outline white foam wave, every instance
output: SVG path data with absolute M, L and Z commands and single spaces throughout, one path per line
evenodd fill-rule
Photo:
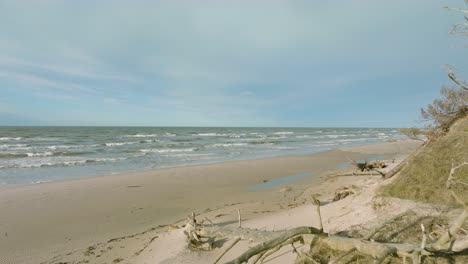
M 104 145 L 109 147 L 118 146 L 128 145 L 138 143 L 136 142 L 117 142 L 113 143 L 105 143 Z
M 336 141 L 338 142 L 351 142 L 366 141 L 372 139 L 370 138 L 359 138 L 355 139 L 342 139 Z
M 11 141 L 15 140 L 13 141 L 18 141 L 22 139 L 22 137 L 0 137 L 0 141 Z
M 136 134 L 134 135 L 126 135 L 123 137 L 139 138 L 155 137 L 159 136 L 156 134 Z
M 223 144 L 221 143 L 219 144 L 213 144 L 208 146 L 211 147 L 237 147 L 249 145 L 246 143 L 227 143 Z
M 74 147 L 70 145 L 53 145 L 51 146 L 47 146 L 47 149 L 53 150 L 60 149 L 68 149 Z
M 196 157 L 211 156 L 215 154 L 207 153 L 209 154 L 174 154 L 162 155 L 165 157 Z
M 43 152 L 41 153 L 26 153 L 28 157 L 43 157 L 52 156 L 55 154 L 52 152 Z
M 327 138 L 335 138 L 342 137 L 346 137 L 351 136 L 346 134 L 342 135 L 339 135 L 333 134 L 331 135 L 326 135 Z
M 190 148 L 186 149 L 144 149 L 140 150 L 141 152 L 148 153 L 162 153 L 179 152 L 192 152 L 196 150 L 195 148 Z
M 211 133 L 199 133 L 196 135 L 201 136 L 209 137 L 212 136 L 228 136 L 227 134 Z
M 27 144 L 2 144 L 1 146 L 0 144 L 0 149 L 11 149 L 20 148 L 24 148 L 28 146 Z
M 269 140 L 280 139 L 284 139 L 288 137 L 285 136 L 275 136 L 277 137 L 272 137 L 264 138 Z
M 4 166 L 7 168 L 32 168 L 55 167 L 67 167 L 76 166 L 95 163 L 103 163 L 114 162 L 122 160 L 124 160 L 127 158 L 99 158 L 97 159 L 85 159 L 81 160 L 61 161 L 57 161 L 37 162 L 19 163 L 15 163 L 10 165 Z
M 283 131 L 279 132 L 275 132 L 272 134 L 277 135 L 289 135 L 294 134 L 294 132 L 286 131 Z
M 44 180 L 40 181 L 36 181 L 30 182 L 33 184 L 39 184 L 44 183 L 51 182 L 51 180 Z

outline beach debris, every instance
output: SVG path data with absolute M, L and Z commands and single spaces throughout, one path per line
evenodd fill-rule
M 189 246 L 194 249 L 203 250 L 211 250 L 213 247 L 213 239 L 210 237 L 202 236 L 201 233 L 202 226 L 197 223 L 196 216 L 194 212 L 192 212 L 191 216 L 187 217 L 187 222 L 184 228 L 184 233 L 187 237 L 188 238 Z
M 235 237 L 232 241 L 226 248 L 218 257 L 214 262 L 214 264 L 218 263 L 221 258 L 231 249 L 242 239 L 239 237 Z
M 387 166 L 387 164 L 383 161 L 378 160 L 374 161 L 368 161 L 366 160 L 362 162 L 358 162 L 353 160 L 352 159 L 351 164 L 358 168 L 361 172 L 370 171 L 378 169 L 386 168 Z
M 323 224 L 321 214 L 320 208 L 321 204 L 320 200 L 319 200 L 314 196 L 312 196 L 312 204 L 315 205 L 316 205 L 316 210 L 319 221 L 319 230 L 323 231 Z
M 356 193 L 352 190 L 346 187 L 344 187 L 344 188 L 336 190 L 334 196 L 333 201 L 338 201 L 343 199 L 351 195 Z
M 237 210 L 238 216 L 238 227 L 241 228 L 242 226 L 242 219 L 240 209 Z

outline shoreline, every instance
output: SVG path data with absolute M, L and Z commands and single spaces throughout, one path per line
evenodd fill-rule
M 0 236 L 0 256 L 4 256 L 13 263 L 37 263 L 37 260 L 48 261 L 62 252 L 69 252 L 116 238 L 141 232 L 159 225 L 167 225 L 183 218 L 192 211 L 199 212 L 209 210 L 230 208 L 235 204 L 244 208 L 246 219 L 256 217 L 262 212 L 281 209 L 281 201 L 286 197 L 298 196 L 312 186 L 320 186 L 324 181 L 324 173 L 338 170 L 337 166 L 350 158 L 354 159 L 367 158 L 384 154 L 388 156 L 408 155 L 420 142 L 406 141 L 395 142 L 335 149 L 308 155 L 286 156 L 274 158 L 225 162 L 201 165 L 168 168 L 87 178 L 75 179 L 37 184 L 30 184 L 0 189 L 0 234 L 4 233 L 8 236 Z M 256 191 L 248 190 L 248 186 L 300 173 L 313 173 L 314 176 L 304 178 L 289 184 L 291 191 L 281 191 L 281 185 L 271 189 Z M 139 247 L 137 242 L 135 245 L 125 245 L 126 250 L 114 249 L 108 256 L 123 254 L 132 247 Z
M 202 163 L 188 164 L 177 165 L 165 167 L 149 168 L 145 168 L 137 170 L 122 171 L 118 171 L 102 174 L 85 176 L 85 175 L 67 179 L 63 179 L 47 181 L 41 181 L 28 183 L 12 184 L 0 184 L 0 192 L 1 190 L 27 186 L 41 185 L 62 182 L 68 182 L 77 181 L 96 178 L 118 176 L 142 173 L 149 173 L 162 170 L 172 169 L 179 168 L 196 167 L 213 165 L 229 163 L 233 162 L 256 161 L 286 158 L 301 157 L 313 155 L 335 150 L 343 150 L 354 149 L 362 147 L 386 144 L 391 143 L 401 143 L 410 142 L 413 140 L 405 139 L 398 139 L 400 140 L 389 141 L 377 143 L 373 143 L 354 145 L 342 147 L 338 147 L 327 149 L 317 151 L 306 154 L 296 154 L 278 155 L 263 157 L 240 158 L 236 159 L 225 160 Z

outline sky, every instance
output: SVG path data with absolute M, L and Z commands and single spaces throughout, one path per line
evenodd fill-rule
M 445 64 L 455 65 L 462 77 L 468 75 L 466 39 L 448 34 L 451 25 L 464 20 L 461 14 L 443 9 L 443 6 L 464 7 L 463 0 L 399 0 L 387 1 L 365 0 L 327 1 L 294 0 L 180 1 L 60 0 L 0 0 L 0 125 L 143 126 L 232 126 L 305 127 L 401 127 L 418 125 L 419 109 L 437 98 L 441 85 L 451 85 L 446 76 Z

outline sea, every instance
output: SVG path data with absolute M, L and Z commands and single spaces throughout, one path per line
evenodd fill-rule
M 377 143 L 405 138 L 396 129 L 388 128 L 232 128 L 168 127 L 0 127 L 0 185 L 13 185 L 37 183 L 118 173 L 160 168 L 212 163 L 235 160 L 243 160 L 292 155 L 310 154 L 339 147 Z

